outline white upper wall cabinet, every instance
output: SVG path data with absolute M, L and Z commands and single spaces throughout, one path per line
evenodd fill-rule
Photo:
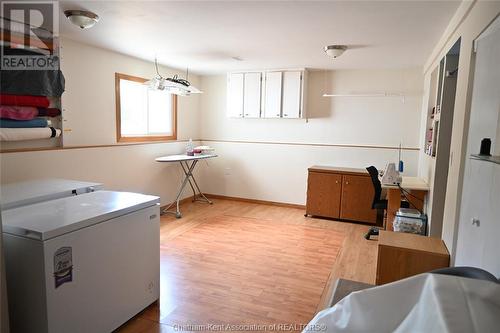
M 255 73 L 244 73 L 244 93 L 243 100 L 244 110 L 243 108 L 245 118 L 259 118 L 261 113 L 261 91 L 262 73 L 259 72 Z
M 282 116 L 282 112 L 281 108 L 282 104 L 282 72 L 266 72 L 265 75 L 265 97 L 264 108 L 262 117 L 267 118 L 279 118 Z
M 244 73 L 233 73 L 228 75 L 227 96 L 227 113 L 228 117 L 243 117 L 243 111 L 244 103 L 243 105 L 244 97 Z
M 300 118 L 302 105 L 301 106 L 302 98 L 302 71 L 287 71 L 283 73 L 283 90 L 282 97 L 283 95 L 282 118 Z
M 306 73 L 305 70 L 280 70 L 276 71 L 257 71 L 242 73 L 229 73 L 227 92 L 228 96 L 227 113 L 228 117 L 253 118 L 300 118 L 304 117 L 305 78 Z

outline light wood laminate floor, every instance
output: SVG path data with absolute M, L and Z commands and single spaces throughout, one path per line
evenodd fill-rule
M 376 268 L 377 242 L 364 240 L 363 236 L 369 227 L 364 225 L 305 217 L 303 209 L 283 207 L 220 199 L 214 199 L 214 205 L 199 203 L 187 203 L 182 206 L 183 219 L 165 216 L 161 220 L 161 295 L 158 303 L 151 306 L 120 328 L 117 332 L 136 333 L 171 332 L 178 331 L 179 325 L 194 324 L 204 328 L 215 330 L 228 324 L 267 325 L 287 324 L 281 330 L 300 330 L 300 324 L 305 324 L 328 303 L 333 284 L 338 277 L 374 284 Z M 204 324 L 223 325 L 209 327 Z

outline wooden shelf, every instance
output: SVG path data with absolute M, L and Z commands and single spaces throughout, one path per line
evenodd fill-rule
M 493 163 L 498 164 L 500 164 L 500 156 L 489 156 L 473 154 L 469 157 L 472 159 L 484 161 Z

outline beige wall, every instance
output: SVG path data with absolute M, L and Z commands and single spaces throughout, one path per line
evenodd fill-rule
M 5 153 L 0 155 L 1 183 L 41 178 L 58 177 L 101 182 L 109 189 L 140 192 L 159 195 L 163 204 L 173 200 L 181 180 L 182 172 L 178 165 L 168 165 L 155 162 L 154 157 L 185 152 L 185 141 L 190 138 L 197 139 L 199 134 L 199 95 L 178 98 L 178 142 L 123 146 L 54 150 L 29 152 Z M 63 140 L 65 148 L 86 145 L 116 145 L 115 98 L 115 88 L 114 73 L 118 72 L 148 78 L 154 76 L 154 67 L 152 63 L 117 53 L 83 44 L 67 39 L 62 39 L 62 67 L 66 80 L 66 90 L 62 98 L 64 135 Z M 175 72 L 161 66 L 160 71 L 169 75 Z M 196 85 L 199 81 L 198 77 L 192 75 L 190 79 Z
M 72 146 L 110 144 L 116 144 L 115 76 L 115 72 L 146 78 L 155 76 L 154 64 L 114 52 L 87 45 L 64 38 L 61 43 L 62 69 L 66 79 L 66 90 L 62 97 L 64 135 L 63 140 L 64 146 Z M 178 139 L 196 138 L 199 132 L 199 95 L 178 98 Z M 183 74 L 161 66 L 160 71 L 162 75 Z M 190 79 L 195 86 L 199 85 L 199 78 L 191 74 Z
M 457 40 L 461 37 L 461 46 L 454 115 L 448 177 L 444 212 L 442 236 L 453 258 L 455 254 L 460 206 L 466 153 L 467 134 L 470 106 L 473 71 L 472 60 L 473 42 L 488 25 L 500 13 L 500 1 L 478 1 L 476 2 L 463 2 L 440 41 L 436 46 L 425 66 L 425 80 L 428 84 L 432 70 L 438 66 L 439 61 Z M 421 167 L 418 174 L 425 176 L 432 174 L 433 165 L 427 161 L 425 157 L 421 155 Z M 423 139 L 420 144 L 423 146 Z
M 417 175 L 423 76 L 420 68 L 398 70 L 363 70 L 309 71 L 306 112 L 309 119 L 241 119 L 226 117 L 226 76 L 204 76 L 201 82 L 204 93 L 201 100 L 201 137 L 205 144 L 213 145 L 221 156 L 212 162 L 212 166 L 204 169 L 203 186 L 208 193 L 299 204 L 304 204 L 307 180 L 307 168 L 316 164 L 364 168 L 370 164 L 383 169 L 388 162 L 397 162 L 399 142 L 408 148 L 417 148 L 417 150 L 404 150 L 402 156 L 405 163 L 405 175 Z M 400 98 L 360 97 L 331 98 L 321 97 L 324 92 L 349 93 L 402 92 L 406 95 L 404 104 Z M 250 143 L 239 143 L 234 141 L 244 141 Z
M 182 171 L 177 164 L 158 163 L 154 161 L 156 157 L 184 152 L 185 142 L 155 144 L 79 149 L 67 149 L 59 150 L 2 154 L 1 161 L 1 175 L 2 183 L 7 183 L 31 179 L 50 178 L 54 177 L 81 180 L 87 180 L 104 183 L 106 189 L 144 193 L 161 196 L 162 205 L 171 202 L 174 198 L 181 181 Z M 186 190 L 185 195 L 191 194 Z M 201 167 L 205 166 L 200 162 Z

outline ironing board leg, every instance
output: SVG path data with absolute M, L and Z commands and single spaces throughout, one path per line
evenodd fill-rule
M 194 168 L 189 169 L 187 164 L 189 163 L 185 162 L 186 164 L 185 168 L 183 165 L 184 172 L 188 178 L 189 183 L 193 191 L 194 196 L 193 198 L 193 202 L 196 201 L 205 202 L 211 204 L 213 204 L 202 192 L 199 187 L 196 181 L 192 172 Z M 199 161 L 195 160 L 194 159 L 193 163 L 197 163 Z
M 187 162 L 184 162 L 180 161 L 181 166 L 183 169 L 185 175 L 187 175 L 188 174 L 189 166 Z M 188 177 L 188 181 L 193 193 L 193 202 L 195 201 L 196 193 L 196 192 L 191 181 L 190 177 Z
M 181 218 L 182 216 L 181 212 L 180 211 L 180 198 L 184 189 L 187 184 L 189 180 L 189 174 L 191 174 L 195 166 L 197 161 L 195 159 L 191 165 L 186 172 L 181 160 L 180 163 L 185 174 L 181 187 L 180 187 L 176 197 L 175 201 L 173 202 L 167 207 L 162 210 L 161 214 L 174 214 L 177 218 Z M 175 211 L 171 211 L 170 209 L 174 204 L 176 205 L 176 209 Z
M 196 201 L 207 202 L 205 203 L 213 204 L 201 191 L 193 175 L 193 171 L 198 161 L 199 160 L 193 160 L 190 166 L 188 162 L 180 161 L 181 166 L 185 176 L 183 180 L 182 184 L 177 194 L 175 201 L 171 203 L 168 207 L 164 208 L 161 213 L 164 214 L 174 214 L 178 218 L 182 217 L 180 210 L 180 198 L 184 189 L 188 182 L 193 192 L 193 202 Z M 176 208 L 175 212 L 169 209 L 175 204 Z

